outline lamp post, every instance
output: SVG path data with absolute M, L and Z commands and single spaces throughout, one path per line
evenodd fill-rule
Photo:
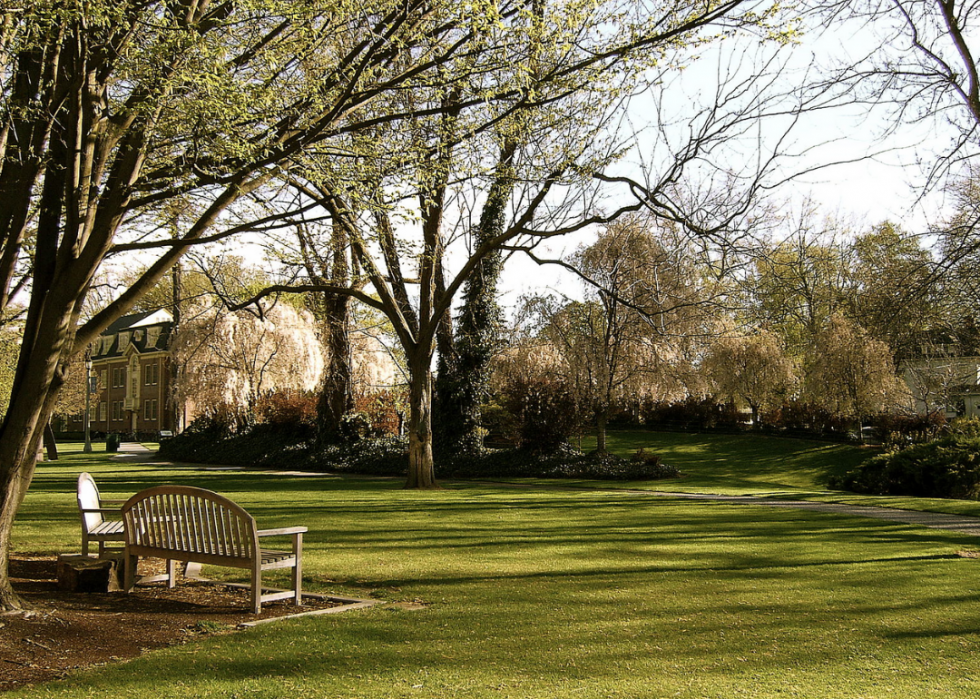
M 84 421 L 84 443 L 83 452 L 88 453 L 92 452 L 90 422 L 90 418 L 91 412 L 90 408 L 94 382 L 91 374 L 92 366 L 91 356 L 87 356 L 85 363 L 85 405 L 83 423 Z

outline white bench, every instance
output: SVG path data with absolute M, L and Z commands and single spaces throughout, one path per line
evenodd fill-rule
M 172 588 L 175 583 L 175 561 L 240 568 L 251 570 L 251 602 L 255 613 L 261 613 L 261 603 L 293 597 L 296 605 L 301 604 L 302 536 L 308 529 L 302 526 L 258 531 L 253 517 L 233 501 L 209 490 L 187 486 L 164 485 L 147 489 L 131 497 L 122 507 L 125 530 L 125 589 L 131 592 L 135 581 L 136 564 L 139 556 L 167 559 L 167 585 Z M 292 590 L 278 590 L 262 594 L 261 577 L 264 570 L 292 568 Z M 263 550 L 259 545 L 259 537 L 292 535 L 292 551 Z
M 105 500 L 101 498 L 97 485 L 89 473 L 84 472 L 79 475 L 77 483 L 77 500 L 81 522 L 82 536 L 82 554 L 88 556 L 89 541 L 98 541 L 100 559 L 105 553 L 105 543 L 110 542 L 124 542 L 124 524 L 121 518 L 120 507 L 125 500 Z M 106 519 L 105 515 L 114 515 L 116 519 Z

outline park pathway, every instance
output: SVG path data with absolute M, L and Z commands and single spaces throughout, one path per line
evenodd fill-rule
M 857 516 L 916 525 L 959 533 L 964 535 L 980 537 L 980 518 L 931 512 L 925 512 L 890 508 L 795 500 L 783 500 L 757 496 L 737 496 L 695 493 L 666 492 L 647 490 L 609 488 L 608 492 L 683 499 L 797 509 L 853 516 Z M 138 443 L 125 443 L 120 446 L 120 458 L 127 460 L 152 460 L 157 454 Z M 557 488 L 573 490 L 584 490 L 584 488 L 530 484 L 505 483 L 490 481 L 482 481 L 490 485 L 500 485 L 519 488 Z M 290 475 L 329 475 L 322 473 L 306 473 L 290 472 Z M 215 469 L 212 465 L 194 465 L 202 469 Z M 347 474 L 328 474 L 343 476 Z M 272 473 L 265 471 L 256 471 L 263 473 Z
M 702 500 L 798 509 L 870 518 L 905 523 L 954 532 L 966 535 L 980 537 L 980 518 L 931 512 L 925 512 L 890 508 L 819 502 L 800 500 L 782 500 L 756 496 L 735 496 L 635 490 L 629 490 L 630 493 L 696 500 Z

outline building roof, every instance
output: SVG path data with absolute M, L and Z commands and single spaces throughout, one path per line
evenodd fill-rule
M 163 309 L 123 316 L 111 324 L 107 328 L 93 344 L 92 351 L 93 360 L 121 357 L 131 348 L 138 353 L 164 351 L 168 348 L 173 328 L 173 317 Z

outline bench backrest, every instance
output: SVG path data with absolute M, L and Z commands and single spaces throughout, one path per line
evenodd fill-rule
M 243 508 L 227 498 L 209 490 L 188 486 L 164 485 L 143 490 L 129 499 L 122 508 L 125 525 L 127 549 L 145 555 L 167 552 L 178 553 L 173 558 L 198 560 L 204 562 L 221 560 L 225 565 L 244 565 L 254 560 L 258 551 L 258 539 L 255 521 Z
M 98 488 L 93 478 L 86 471 L 79 475 L 77 483 L 77 500 L 85 532 L 90 532 L 103 522 L 103 514 L 98 511 L 101 506 L 101 500 Z

